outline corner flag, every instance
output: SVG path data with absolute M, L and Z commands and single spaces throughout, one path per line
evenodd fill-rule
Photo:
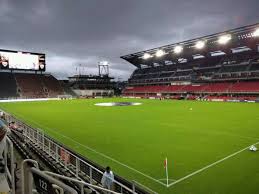
M 167 168 L 167 157 L 164 161 L 164 168 Z
M 167 187 L 169 183 L 168 180 L 168 165 L 167 158 L 165 158 L 164 162 L 164 166 L 166 173 Z

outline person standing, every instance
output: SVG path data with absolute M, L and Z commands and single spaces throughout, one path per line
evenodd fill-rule
M 104 188 L 111 190 L 112 190 L 112 186 L 114 181 L 114 176 L 113 172 L 112 172 L 110 167 L 108 166 L 103 174 L 101 182 Z

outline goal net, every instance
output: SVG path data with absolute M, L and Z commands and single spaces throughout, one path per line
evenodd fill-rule
M 73 98 L 72 95 L 58 95 L 58 99 L 64 100 L 67 99 L 72 99 Z

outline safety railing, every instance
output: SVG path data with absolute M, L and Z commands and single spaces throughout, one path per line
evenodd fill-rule
M 71 187 L 61 182 L 62 180 L 71 182 L 77 185 L 79 185 L 80 189 L 80 194 L 84 194 L 85 190 L 84 191 L 85 187 L 93 188 L 95 190 L 103 191 L 104 193 L 115 194 L 121 194 L 119 193 L 111 190 L 95 185 L 88 183 L 84 181 L 69 177 L 64 176 L 59 174 L 47 171 L 41 171 L 39 168 L 38 162 L 34 160 L 28 159 L 27 159 L 22 162 L 21 172 L 22 170 L 22 194 L 28 194 L 37 193 L 40 191 L 48 191 L 46 192 L 51 193 L 52 189 L 57 190 L 61 193 L 67 192 L 72 194 L 76 194 L 78 192 Z
M 1 141 L 5 141 L 4 158 L 5 170 L 8 182 L 10 183 L 11 190 L 11 194 L 15 194 L 15 165 L 13 148 L 13 144 L 11 140 L 7 137 L 6 137 Z
M 98 168 L 85 159 L 78 156 L 74 153 L 61 144 L 51 138 L 45 134 L 42 130 L 33 128 L 12 116 L 6 113 L 6 118 L 7 122 L 15 122 L 23 132 L 24 140 L 25 142 L 29 142 L 33 144 L 54 160 L 59 163 L 63 165 L 63 167 L 71 172 L 72 171 L 76 178 L 80 179 L 80 177 L 87 177 L 89 183 L 97 185 L 101 184 L 101 180 L 103 175 L 103 171 Z M 146 191 L 133 181 L 131 183 L 125 180 L 126 184 L 119 181 L 115 175 L 115 179 L 113 183 L 113 191 L 118 192 L 124 194 L 145 194 L 152 193 Z
M 27 159 L 22 162 L 21 170 L 22 174 L 22 194 L 44 193 L 53 194 L 58 193 L 62 193 L 77 194 L 77 191 L 71 187 L 60 181 L 48 175 L 39 169 L 38 164 L 35 160 Z

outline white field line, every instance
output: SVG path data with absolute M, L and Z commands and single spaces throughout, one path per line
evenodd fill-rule
M 140 186 L 146 189 L 152 193 L 155 194 L 159 194 L 148 187 L 134 180 L 133 181 L 135 184 Z M 166 185 L 165 184 L 165 186 L 166 186 Z
M 168 185 L 168 187 L 170 187 L 189 178 L 203 171 L 220 163 L 232 157 L 233 157 L 238 154 L 248 149 L 249 149 L 250 146 L 259 144 L 259 142 L 257 142 L 240 150 L 232 154 L 217 161 L 202 168 L 186 176 L 181 178 L 174 182 Z
M 157 179 L 163 181 L 164 181 L 168 179 L 165 178 L 160 178 L 162 179 Z M 177 181 L 177 180 L 169 178 L 168 180 L 169 180 L 172 181 Z
M 26 119 L 24 117 L 16 113 L 15 115 L 19 115 L 20 118 L 24 118 L 25 120 L 28 120 L 35 124 L 39 127 L 44 128 L 42 129 L 47 129 L 52 132 L 57 134 L 58 135 L 70 140 L 71 141 L 93 152 L 97 154 L 114 162 L 131 170 L 147 178 L 164 186 L 168 186 L 166 184 L 152 177 L 151 176 L 137 170 L 132 167 L 129 166 L 119 161 L 98 151 L 92 148 L 78 142 L 73 139 L 62 134 L 56 131 L 58 130 L 54 129 L 51 129 L 47 127 L 42 125 L 31 119 L 26 118 Z

